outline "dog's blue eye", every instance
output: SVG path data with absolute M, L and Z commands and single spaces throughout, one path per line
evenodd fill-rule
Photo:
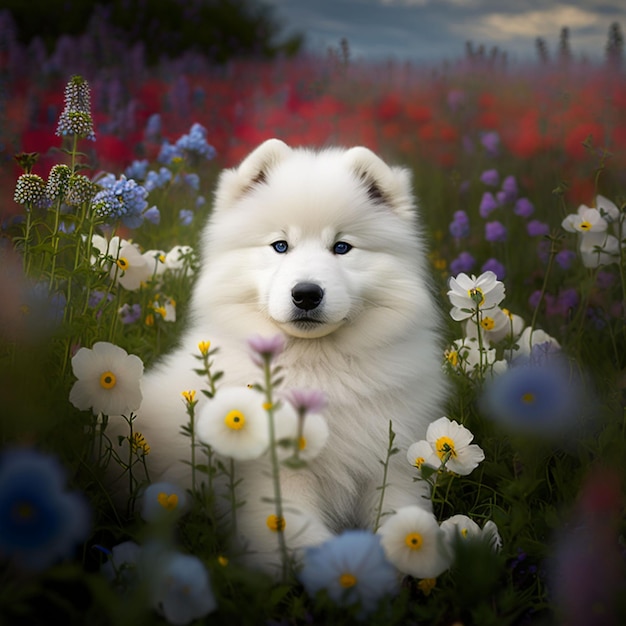
M 286 253 L 288 249 L 288 245 L 287 241 L 283 240 L 279 240 L 277 241 L 272 243 L 271 245 L 276 252 L 280 254 Z
M 346 242 L 340 241 L 335 243 L 333 247 L 333 254 L 343 255 L 347 253 L 351 250 L 353 246 Z

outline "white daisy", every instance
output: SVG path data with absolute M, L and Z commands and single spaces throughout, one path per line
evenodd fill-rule
M 269 445 L 269 436 L 268 417 L 263 405 L 262 399 L 256 391 L 245 387 L 224 387 L 219 389 L 215 396 L 200 409 L 197 416 L 196 433 L 200 441 L 208 444 L 218 453 L 242 461 L 256 459 L 266 451 Z
M 450 561 L 444 542 L 444 536 L 433 514 L 417 506 L 408 506 L 399 509 L 387 518 L 378 531 L 381 536 L 381 543 L 388 559 L 400 572 L 419 578 L 435 578 L 449 567 Z
M 466 428 L 455 421 L 451 421 L 446 417 L 442 417 L 428 425 L 426 439 L 432 446 L 440 462 L 445 464 L 446 469 L 460 475 L 469 475 L 485 457 L 483 450 L 477 444 L 471 444 L 474 435 Z
M 451 317 L 457 321 L 462 321 L 472 316 L 478 307 L 483 312 L 493 309 L 504 299 L 505 293 L 504 283 L 498 281 L 494 272 L 486 271 L 477 278 L 474 274 L 470 277 L 461 272 L 457 277 L 451 277 L 449 283 L 450 289 L 447 294 L 453 306 L 450 312 Z
M 597 209 L 590 208 L 585 205 L 581 205 L 576 214 L 571 214 L 565 217 L 562 221 L 562 227 L 569 232 L 587 233 L 594 232 L 602 232 L 606 231 L 608 224 Z
M 119 415 L 128 415 L 139 408 L 142 399 L 141 386 L 141 378 L 143 374 L 143 362 L 135 355 L 130 355 L 120 347 L 107 342 L 96 342 L 91 349 L 81 348 L 72 359 L 73 374 L 78 378 L 71 389 L 69 398 L 71 403 L 79 409 L 83 410 L 91 408 L 94 414 Z

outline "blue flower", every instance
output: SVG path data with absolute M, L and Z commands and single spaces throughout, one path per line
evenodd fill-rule
M 92 201 L 92 208 L 98 216 L 111 220 L 121 220 L 123 224 L 129 228 L 135 228 L 141 225 L 143 218 L 142 212 L 147 208 L 147 190 L 132 179 L 127 179 L 125 175 L 121 175 L 117 181 L 110 174 L 98 182 L 104 188 L 96 194 Z
M 131 165 L 126 168 L 125 172 L 125 176 L 130 179 L 134 179 L 138 181 L 142 181 L 145 180 L 147 174 L 149 163 L 147 159 L 141 160 L 134 160 Z
M 563 433 L 569 428 L 575 426 L 584 410 L 584 404 L 581 390 L 581 381 L 573 378 L 569 370 L 558 356 L 552 354 L 552 358 L 539 358 L 538 353 L 526 358 L 520 358 L 509 369 L 492 379 L 486 388 L 482 401 L 485 413 L 494 420 L 521 432 L 535 432 L 540 434 Z
M 167 167 L 161 167 L 159 172 L 153 171 L 152 170 L 147 173 L 146 178 L 143 185 L 148 192 L 165 187 L 172 179 L 172 173 Z
M 163 141 L 158 157 L 157 155 L 157 161 L 166 165 L 171 164 L 175 159 L 179 159 L 183 158 L 183 152 L 181 148 L 174 144 L 170 144 L 167 139 Z
M 181 209 L 179 213 L 179 220 L 182 225 L 186 226 L 190 225 L 193 220 L 194 215 L 193 211 L 186 209 Z
M 206 142 L 207 130 L 201 125 L 195 122 L 192 126 L 188 134 L 180 137 L 176 143 L 176 147 L 185 152 L 205 158 L 208 160 L 212 159 L 217 155 L 214 147 Z
M 398 592 L 398 574 L 396 569 L 390 564 L 380 543 L 380 537 L 364 530 L 349 530 L 319 546 L 307 549 L 304 556 L 304 564 L 298 575 L 308 594 L 313 596 L 321 590 L 325 590 L 333 601 L 343 606 L 358 604 L 364 613 L 372 612 L 383 597 Z
M 18 566 L 28 570 L 43 570 L 59 559 L 71 556 L 77 544 L 86 539 L 90 529 L 90 513 L 86 502 L 80 494 L 66 491 L 64 470 L 56 459 L 29 449 L 16 449 L 4 452 L 0 460 L 0 555 L 9 558 Z
M 177 625 L 184 625 L 205 616 L 216 609 L 217 605 L 210 583 L 209 575 L 203 563 L 195 556 L 174 552 L 165 552 L 154 564 L 157 571 L 153 572 L 153 579 L 151 587 L 153 607 L 171 624 Z

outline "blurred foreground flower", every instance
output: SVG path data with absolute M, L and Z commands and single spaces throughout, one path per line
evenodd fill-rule
M 387 518 L 378 531 L 381 536 L 381 543 L 389 560 L 400 572 L 419 578 L 435 578 L 449 567 L 450 560 L 444 545 L 444 536 L 433 514 L 417 506 L 408 506 L 399 509 Z
M 377 606 L 381 599 L 398 592 L 398 578 L 396 570 L 387 560 L 379 537 L 366 530 L 348 530 L 319 546 L 308 548 L 305 553 L 303 566 L 298 575 L 308 594 L 313 597 L 321 590 L 325 590 L 333 601 L 342 606 L 358 605 L 364 614 L 372 612 Z
M 43 570 L 59 559 L 71 556 L 77 544 L 85 540 L 90 530 L 90 514 L 87 503 L 80 494 L 66 491 L 66 482 L 64 470 L 55 458 L 27 449 L 14 449 L 3 453 L 0 459 L 0 558 L 8 558 L 19 567 L 29 570 Z
M 143 372 L 143 364 L 140 358 L 135 355 L 130 355 L 120 347 L 107 342 L 96 342 L 92 349 L 81 348 L 72 359 L 72 367 L 74 374 L 78 379 L 74 384 L 70 392 L 70 402 L 79 409 L 84 410 L 91 408 L 94 414 L 119 415 L 128 415 L 139 408 L 142 398 L 140 383 Z
M 282 334 L 278 334 L 271 337 L 265 337 L 258 335 L 251 336 L 248 340 L 248 345 L 252 353 L 251 355 L 253 360 L 257 365 L 262 366 L 266 358 L 269 362 L 285 350 L 285 339 Z
M 141 497 L 141 515 L 143 519 L 149 522 L 154 522 L 167 517 L 176 519 L 186 512 L 189 501 L 188 493 L 183 488 L 168 482 L 157 482 L 149 485 L 144 491 Z

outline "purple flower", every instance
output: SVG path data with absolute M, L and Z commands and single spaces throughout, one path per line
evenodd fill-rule
M 545 236 L 549 234 L 549 225 L 545 223 L 538 220 L 530 220 L 527 225 L 527 232 L 529 236 L 534 237 Z
M 327 406 L 327 395 L 322 391 L 314 389 L 290 389 L 284 393 L 284 396 L 299 414 L 312 413 L 319 413 Z
M 480 141 L 490 155 L 495 156 L 498 152 L 500 142 L 500 138 L 498 133 L 494 131 L 488 131 L 483 134 Z
M 515 204 L 514 213 L 519 216 L 526 218 L 533 214 L 534 210 L 534 206 L 528 198 L 524 197 L 518 199 Z
M 518 192 L 518 187 L 516 179 L 513 175 L 508 175 L 503 181 L 501 189 L 505 195 L 506 201 L 513 201 L 517 198 Z
M 465 211 L 459 210 L 454 213 L 453 221 L 450 223 L 449 228 L 450 234 L 457 239 L 460 239 L 468 236 L 470 228 L 468 215 Z
M 161 133 L 161 118 L 160 114 L 156 113 L 150 116 L 147 121 L 145 131 L 145 136 L 147 140 L 156 141 L 160 137 Z
M 499 206 L 496 200 L 491 192 L 484 192 L 479 207 L 479 213 L 482 218 L 486 219 L 490 213 L 494 210 Z
M 194 214 L 192 210 L 186 209 L 181 209 L 179 213 L 179 220 L 182 225 L 186 226 L 190 225 L 193 219 Z
M 488 271 L 492 271 L 496 275 L 497 279 L 501 281 L 505 278 L 506 272 L 504 265 L 495 258 L 489 258 L 483 265 L 481 269 L 481 273 Z
M 134 323 L 140 319 L 141 315 L 141 304 L 134 304 L 130 305 L 126 302 L 119 310 L 120 318 L 123 324 L 127 325 L 128 324 Z
M 455 276 L 461 273 L 466 273 L 470 272 L 474 267 L 476 262 L 473 256 L 468 252 L 462 252 L 457 258 L 451 261 L 450 266 L 451 275 Z
M 485 239 L 490 242 L 502 242 L 506 241 L 507 237 L 507 233 L 506 229 L 502 223 L 498 221 L 494 221 L 485 223 Z
M 253 361 L 258 365 L 262 365 L 265 360 L 270 361 L 281 353 L 282 353 L 285 347 L 285 337 L 281 334 L 277 334 L 271 337 L 267 337 L 255 335 L 248 338 L 248 345 L 252 352 Z
M 560 291 L 557 300 L 559 307 L 564 315 L 568 315 L 570 311 L 578 306 L 579 302 L 579 296 L 577 290 L 574 288 L 568 288 Z
M 491 170 L 486 170 L 482 173 L 480 177 L 480 181 L 487 185 L 492 186 L 496 186 L 499 182 L 499 172 L 495 169 L 489 169 Z
M 466 99 L 464 91 L 457 89 L 452 89 L 448 94 L 447 99 L 449 108 L 454 111 L 464 104 Z
M 565 270 L 569 270 L 573 262 L 576 258 L 576 253 L 570 250 L 564 249 L 557 253 L 555 257 L 555 260 L 560 267 Z
M 528 300 L 529 304 L 533 309 L 537 307 L 541 299 L 541 290 L 536 290 L 530 295 Z

